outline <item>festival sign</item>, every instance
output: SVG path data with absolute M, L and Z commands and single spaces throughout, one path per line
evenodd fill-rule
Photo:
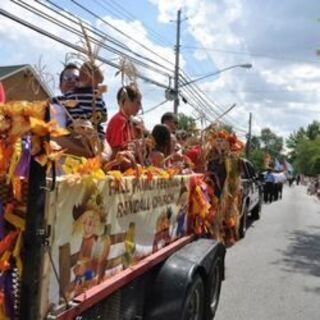
M 55 192 L 48 194 L 46 214 L 48 222 L 53 228 L 51 245 L 53 258 L 58 274 L 59 282 L 50 263 L 46 265 L 44 273 L 48 275 L 46 288 L 42 289 L 47 301 L 43 301 L 46 305 L 57 306 L 63 295 L 69 300 L 84 292 L 88 288 L 92 287 L 165 246 L 186 233 L 187 227 L 187 217 L 189 202 L 189 176 L 175 176 L 170 179 L 166 179 L 162 177 L 140 178 L 125 177 L 118 181 L 110 176 L 95 183 L 89 182 L 84 179 L 79 183 L 72 185 L 63 177 L 58 180 Z

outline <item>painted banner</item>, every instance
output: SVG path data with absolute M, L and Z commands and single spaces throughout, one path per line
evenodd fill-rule
M 57 187 L 54 193 L 48 193 L 46 216 L 53 229 L 51 244 L 53 259 L 58 272 L 59 284 L 51 266 L 47 265 L 48 283 L 43 293 L 47 301 L 43 301 L 46 305 L 57 306 L 61 300 L 62 291 L 68 300 L 82 293 L 87 289 L 99 283 L 165 246 L 186 233 L 187 216 L 189 201 L 189 176 L 176 176 L 170 179 L 156 177 L 152 179 L 142 178 L 138 179 L 126 177 L 118 181 L 110 177 L 94 184 L 85 180 L 80 183 L 72 185 L 63 178 L 57 182 Z

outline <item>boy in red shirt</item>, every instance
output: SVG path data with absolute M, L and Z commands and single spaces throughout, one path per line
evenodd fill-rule
M 128 148 L 128 143 L 136 138 L 135 131 L 133 125 L 130 120 L 131 117 L 137 115 L 137 114 L 141 108 L 141 94 L 138 89 L 138 88 L 132 85 L 121 87 L 117 94 L 117 99 L 120 110 L 111 118 L 106 131 L 106 137 L 107 141 L 110 145 L 114 153 L 120 150 L 124 150 Z

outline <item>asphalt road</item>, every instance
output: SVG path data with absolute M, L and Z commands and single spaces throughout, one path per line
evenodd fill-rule
M 246 237 L 228 250 L 226 257 L 226 280 L 223 282 L 219 306 L 214 320 L 320 320 L 320 201 L 306 194 L 306 188 L 302 186 L 295 186 L 291 188 L 285 187 L 282 200 L 263 206 L 261 220 L 252 223 L 247 232 Z

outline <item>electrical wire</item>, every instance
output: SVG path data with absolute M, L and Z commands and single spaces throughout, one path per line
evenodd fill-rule
M 129 20 L 130 21 L 134 21 L 136 20 L 141 21 L 137 17 L 130 12 L 124 7 L 115 1 L 104 1 L 104 3 L 103 4 L 101 0 L 94 0 L 96 3 L 99 2 L 100 6 L 106 10 L 109 11 L 114 14 L 121 19 Z M 172 42 L 165 38 L 144 22 L 143 23 L 143 24 L 146 29 L 146 30 L 150 32 L 150 36 L 156 41 L 163 44 L 165 46 L 173 46 Z M 111 10 L 111 11 L 107 9 L 107 5 Z M 138 31 L 137 27 L 134 29 Z
M 115 38 L 107 34 L 102 32 L 102 31 L 90 24 L 85 21 L 78 16 L 71 12 L 63 8 L 52 1 L 50 0 L 43 0 L 45 1 L 51 5 L 51 6 L 45 4 L 40 0 L 33 0 L 37 3 L 51 11 L 59 15 L 60 15 L 76 24 L 78 24 L 81 19 L 83 24 L 89 31 L 112 43 L 113 44 L 118 46 L 125 50 L 130 50 L 130 48 Z M 55 7 L 56 9 L 52 8 Z
M 87 54 L 86 50 L 80 46 L 72 43 L 41 28 L 24 20 L 17 16 L 12 14 L 5 10 L 0 8 L 0 14 L 20 24 L 49 38 L 74 50 L 84 54 Z M 147 77 L 139 73 L 138 72 L 137 77 L 155 85 L 162 88 L 167 88 L 168 86 Z M 119 70 L 120 66 L 119 65 L 107 59 L 97 56 L 97 60 L 110 66 Z
M 83 33 L 79 30 L 75 29 L 75 28 L 68 25 L 67 24 L 57 20 L 57 18 L 52 17 L 46 13 L 36 8 L 29 3 L 25 3 L 25 2 L 21 0 L 18 2 L 15 0 L 10 0 L 14 3 L 18 5 L 44 19 L 78 36 L 83 38 Z M 120 56 L 124 56 L 136 63 L 136 64 L 153 71 L 161 74 L 167 77 L 172 76 L 170 74 L 139 60 L 125 53 L 107 45 L 103 41 L 93 37 L 94 36 L 88 36 L 92 42 L 100 47 L 105 49 Z M 76 25 L 79 26 L 79 21 Z
M 203 109 L 205 105 L 203 103 L 202 107 Z M 210 112 L 212 111 L 206 110 Z M 197 93 L 196 92 L 196 94 L 197 94 Z
M 202 110 L 199 113 L 201 117 L 203 113 L 204 114 L 209 114 L 213 119 L 211 117 L 211 122 L 212 122 L 216 121 L 217 117 L 219 119 L 223 117 L 221 115 L 225 116 L 227 112 L 222 110 L 220 113 L 214 112 L 216 113 L 212 114 L 212 106 L 208 109 L 206 104 L 202 101 L 200 100 L 196 100 L 197 106 L 198 104 L 198 109 Z M 234 129 L 234 130 L 246 132 L 247 131 L 238 126 L 234 123 L 224 119 L 222 122 L 233 127 Z
M 209 121 L 213 121 L 214 113 L 218 113 L 207 105 L 208 97 L 196 86 L 191 86 L 184 91 L 189 91 L 190 94 L 193 95 L 192 99 L 188 97 L 189 101 L 193 100 L 192 107 L 198 112 L 202 114 L 209 114 L 212 118 L 206 117 Z M 26 26 L 31 29 L 76 50 L 76 51 L 84 53 L 85 50 L 79 46 L 72 44 L 68 41 L 52 34 L 23 20 L 9 14 L 11 13 L 4 14 L 5 10 L 1 10 L 2 14 L 15 21 Z M 50 22 L 55 24 L 64 29 L 76 35 L 80 36 L 82 35 L 80 31 L 60 21 L 58 21 L 44 12 L 28 4 L 21 0 L 18 5 Z M 158 86 L 168 88 L 166 86 L 141 75 L 137 75 L 144 80 L 154 84 Z M 99 60 L 115 68 L 119 68 L 118 65 L 108 60 L 98 57 Z M 124 55 L 125 54 L 109 46 L 104 46 L 105 49 L 111 52 Z M 60 14 L 62 16 L 72 22 L 79 24 L 75 20 L 70 18 L 70 13 L 64 10 L 68 15 L 68 16 Z M 140 61 L 135 61 L 136 63 L 152 70 L 156 71 L 152 66 L 144 64 Z M 90 27 L 90 30 L 102 37 L 101 32 Z M 100 45 L 101 41 L 91 36 L 91 40 Z M 48 6 L 39 1 L 35 1 L 51 10 L 56 11 Z M 117 41 L 117 45 L 123 46 L 122 42 Z M 146 111 L 146 113 L 155 109 L 154 107 Z M 165 103 L 167 99 L 159 104 L 159 106 Z M 49 3 L 53 4 L 53 1 L 47 0 Z M 16 5 L 16 1 L 12 0 Z M 75 3 L 77 3 L 73 0 L 70 0 Z M 78 21 L 81 18 L 77 18 Z
M 198 89 L 204 96 L 207 101 L 215 106 L 220 110 L 221 114 L 214 120 L 216 121 L 222 118 L 223 117 L 224 118 L 223 122 L 228 125 L 232 126 L 233 130 L 247 133 L 247 130 L 242 127 L 239 126 L 237 121 L 232 118 L 228 113 L 233 109 L 233 107 L 229 108 L 225 111 L 222 110 L 224 109 L 220 106 L 209 97 L 209 95 L 205 94 L 200 88 L 200 87 L 196 85 Z M 214 64 L 211 57 L 210 56 L 206 50 L 207 58 Z M 230 88 L 228 91 L 229 92 L 238 99 L 240 98 L 232 92 Z M 189 76 L 188 83 L 190 80 Z M 185 73 L 183 74 L 187 77 Z
M 189 90 L 187 89 L 189 88 L 185 88 L 179 92 L 180 96 L 187 101 L 187 103 L 193 106 L 200 116 L 203 117 L 204 114 L 208 120 L 209 121 L 214 121 L 214 118 L 217 116 L 213 114 L 212 110 L 206 110 L 205 106 L 201 100 L 196 96 L 194 95 L 193 91 Z
M 156 52 L 135 39 L 124 32 L 109 22 L 102 18 L 94 12 L 85 7 L 77 1 L 75 0 L 70 0 L 80 8 L 105 24 L 122 35 L 134 42 L 146 50 L 150 52 L 159 58 L 168 63 L 172 65 L 174 65 L 173 62 L 168 60 L 169 59 L 164 58 Z
M 190 49 L 195 50 L 203 50 L 221 53 L 222 54 L 246 55 L 248 56 L 257 57 L 276 60 L 287 61 L 303 63 L 307 63 L 319 65 L 320 64 L 318 61 L 314 60 L 307 60 L 294 58 L 277 56 L 275 55 L 267 55 L 258 53 L 254 53 L 242 51 L 227 50 L 212 48 L 207 48 L 199 46 L 192 46 L 184 45 L 183 47 L 182 45 L 182 50 L 186 50 Z
M 202 108 L 205 108 L 205 104 L 202 104 Z M 211 111 L 207 109 L 207 112 L 211 112 Z M 198 94 L 196 91 L 195 94 Z
M 84 24 L 89 31 L 101 37 L 104 42 L 104 40 L 108 41 L 124 50 L 127 50 L 132 54 L 147 61 L 155 64 L 158 66 L 162 67 L 171 73 L 173 73 L 173 70 L 168 68 L 165 66 L 160 64 L 156 61 L 150 58 L 137 53 L 132 50 L 126 45 L 122 43 L 118 40 L 112 37 L 106 33 L 91 25 L 87 23 L 79 17 L 61 7 L 50 0 L 44 0 L 49 3 L 53 6 L 59 10 L 54 9 L 50 6 L 46 5 L 40 1 L 39 0 L 35 0 L 36 2 L 55 13 L 62 16 L 67 19 L 78 25 L 80 20 Z M 71 16 L 73 19 L 69 18 Z M 68 16 L 65 15 L 67 14 Z
M 214 111 L 215 115 L 218 116 L 222 113 L 224 112 L 223 108 L 216 103 L 206 94 L 202 91 L 199 86 L 193 83 L 192 85 L 195 87 L 194 90 L 198 90 L 194 93 L 201 99 L 203 107 L 206 111 L 207 112 Z M 229 116 L 223 121 L 227 124 L 230 125 L 235 128 L 238 128 L 234 121 L 229 120 Z M 181 77 L 183 80 L 183 84 L 190 81 L 190 77 L 184 73 L 183 73 Z M 214 110 L 216 107 L 219 111 Z M 208 106 L 210 106 L 209 110 L 208 111 Z M 242 129 L 240 128 L 240 130 L 244 130 Z

